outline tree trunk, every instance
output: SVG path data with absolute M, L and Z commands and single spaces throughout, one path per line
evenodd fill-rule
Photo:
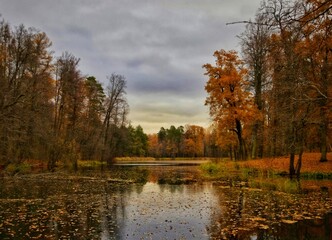
M 57 158 L 58 158 L 57 150 L 53 149 L 52 148 L 48 162 L 48 165 L 47 166 L 49 171 L 53 172 L 55 170 Z
M 298 179 L 300 176 L 301 169 L 302 163 L 303 148 L 302 150 L 301 148 L 301 152 L 300 150 L 298 161 L 296 167 L 296 173 Z
M 323 110 L 321 110 L 321 115 L 323 115 L 321 118 L 323 122 L 320 125 L 319 134 L 320 132 L 320 145 L 321 155 L 320 162 L 327 162 L 327 126 L 326 122 L 328 121 L 324 120 L 327 118 L 324 115 L 326 115 L 325 111 Z
M 295 175 L 295 172 L 296 174 L 294 165 L 295 157 L 295 151 L 294 147 L 292 147 L 290 155 L 290 159 L 289 170 L 290 179 L 291 178 Z
M 252 147 L 251 158 L 253 159 L 262 158 L 263 156 L 263 152 L 264 148 L 263 143 L 264 145 L 263 136 L 263 122 L 261 121 L 257 121 L 254 126 L 253 133 Z
M 230 145 L 229 152 L 231 160 L 233 160 L 233 147 L 231 146 Z
M 238 157 L 235 159 L 240 160 L 246 160 L 246 151 L 243 138 L 242 135 L 242 127 L 241 123 L 237 118 L 236 121 L 236 132 L 238 140 L 239 145 L 238 152 Z
M 320 139 L 321 153 L 321 157 L 320 162 L 326 162 L 327 160 L 327 141 L 328 119 L 328 93 L 330 77 L 329 78 L 330 68 L 329 56 L 330 54 L 331 48 L 327 47 L 326 47 L 325 51 L 325 55 L 323 65 L 321 72 L 321 88 L 322 92 L 320 93 L 322 98 L 320 101 L 320 121 L 321 119 L 320 128 Z
M 258 139 L 257 141 L 258 124 L 257 123 L 254 125 L 253 132 L 252 147 L 251 157 L 252 159 L 256 159 L 257 157 L 257 150 L 258 148 L 257 143 Z

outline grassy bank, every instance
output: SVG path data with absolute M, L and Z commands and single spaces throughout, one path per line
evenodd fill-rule
M 172 162 L 174 161 L 187 163 L 191 162 L 196 163 L 202 163 L 201 168 L 203 176 L 208 179 L 228 178 L 235 175 L 246 178 L 260 175 L 264 176 L 277 175 L 288 172 L 289 164 L 289 157 L 268 158 L 255 160 L 241 161 L 232 161 L 228 159 L 195 158 L 162 158 L 158 159 L 151 157 L 123 157 L 114 159 L 117 162 L 152 162 L 167 161 Z M 320 153 L 305 153 L 303 156 L 301 172 L 301 177 L 307 179 L 332 179 L 332 153 L 328 154 L 329 162 L 319 163 Z M 0 175 L 6 175 L 27 174 L 41 172 L 47 172 L 47 162 L 38 160 L 27 160 L 17 164 L 10 164 L 4 167 L 0 167 Z M 103 164 L 107 164 L 96 160 L 78 160 L 78 168 L 99 168 Z M 59 163 L 57 170 L 71 170 L 73 164 L 69 163 Z
M 117 162 L 127 162 L 125 161 L 132 162 L 140 162 L 159 161 L 209 161 L 207 160 L 213 161 L 213 158 L 202 158 L 204 157 L 196 158 L 183 157 L 169 158 L 163 158 L 145 157 L 119 157 L 115 158 L 116 163 Z
M 223 160 L 202 164 L 201 167 L 203 174 L 206 178 L 214 179 L 223 178 L 228 178 L 235 175 L 244 178 L 262 176 L 282 175 L 288 173 L 289 165 L 289 157 L 285 156 L 286 157 L 271 158 L 267 158 L 254 160 L 240 161 L 232 161 L 223 159 Z M 328 153 L 329 162 L 319 162 L 320 157 L 320 153 L 304 153 L 303 155 L 301 173 L 301 177 L 307 179 L 332 179 L 332 153 Z

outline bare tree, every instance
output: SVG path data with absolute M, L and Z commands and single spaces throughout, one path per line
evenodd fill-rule
M 268 76 L 268 53 L 269 49 L 270 27 L 264 23 L 266 20 L 263 15 L 257 14 L 255 24 L 251 23 L 247 23 L 246 31 L 241 35 L 242 45 L 242 51 L 244 55 L 244 60 L 248 66 L 250 79 L 249 80 L 254 92 L 254 102 L 256 105 L 258 110 L 263 113 L 264 112 L 262 121 L 257 119 L 253 127 L 252 135 L 252 148 L 251 157 L 255 159 L 256 158 L 263 158 L 264 127 L 265 117 L 266 116 L 264 107 L 265 107 L 263 95 L 269 87 Z
M 83 91 L 83 79 L 78 68 L 79 59 L 66 52 L 57 60 L 56 67 L 56 82 L 55 80 L 56 90 L 54 104 L 54 120 L 53 125 L 54 139 L 54 147 L 52 150 L 48 166 L 51 171 L 54 168 L 57 160 L 62 159 L 65 161 L 69 160 L 73 165 L 74 169 L 77 169 L 77 161 L 79 156 L 77 139 L 78 125 L 83 107 L 83 98 L 84 100 Z
M 22 25 L 12 30 L 9 24 L 2 20 L 0 23 L 0 137 L 1 141 L 0 152 L 1 163 L 6 164 L 13 162 L 17 163 L 27 158 L 36 158 L 41 156 L 47 148 L 48 130 L 49 115 L 50 106 L 50 96 L 51 83 L 50 78 L 52 67 L 50 63 L 52 59 L 51 52 L 47 50 L 51 44 L 45 33 L 41 33 L 31 28 L 27 29 Z
M 125 97 L 126 81 L 124 76 L 115 74 L 114 73 L 108 78 L 109 82 L 107 88 L 105 104 L 105 116 L 103 122 L 102 131 L 101 135 L 102 139 L 101 162 L 106 161 L 109 166 L 112 162 L 116 154 L 114 147 L 114 129 L 120 125 L 124 124 L 125 120 L 128 110 L 128 105 Z

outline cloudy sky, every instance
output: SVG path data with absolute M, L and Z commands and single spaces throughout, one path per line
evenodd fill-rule
M 59 56 L 66 50 L 81 59 L 79 67 L 83 74 L 95 76 L 105 87 L 107 83 L 107 77 L 113 73 L 124 75 L 127 80 L 127 97 L 130 108 L 129 118 L 134 126 L 140 124 L 146 133 L 158 132 L 161 127 L 168 128 L 172 125 L 177 126 L 191 124 L 207 127 L 210 123 L 208 109 L 204 104 L 206 96 L 204 88 L 206 79 L 202 65 L 206 63 L 214 63 L 213 52 L 220 49 L 240 49 L 237 36 L 244 30 L 244 25 L 238 24 L 225 26 L 227 22 L 253 19 L 261 0 L 0 0 L 0 15 L 14 27 L 23 23 L 26 27 L 34 27 L 46 33 L 53 43 L 54 56 Z

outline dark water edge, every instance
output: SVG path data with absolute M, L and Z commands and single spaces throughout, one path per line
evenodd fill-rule
M 256 184 L 254 189 L 250 184 L 231 180 L 215 182 L 200 181 L 198 168 L 194 166 L 156 166 L 130 167 L 122 166 L 103 173 L 91 169 L 75 175 L 59 174 L 47 174 L 0 179 L 0 239 L 245 239 L 332 239 L 332 205 L 330 190 L 324 187 L 308 191 L 289 193 L 283 191 L 260 188 Z

